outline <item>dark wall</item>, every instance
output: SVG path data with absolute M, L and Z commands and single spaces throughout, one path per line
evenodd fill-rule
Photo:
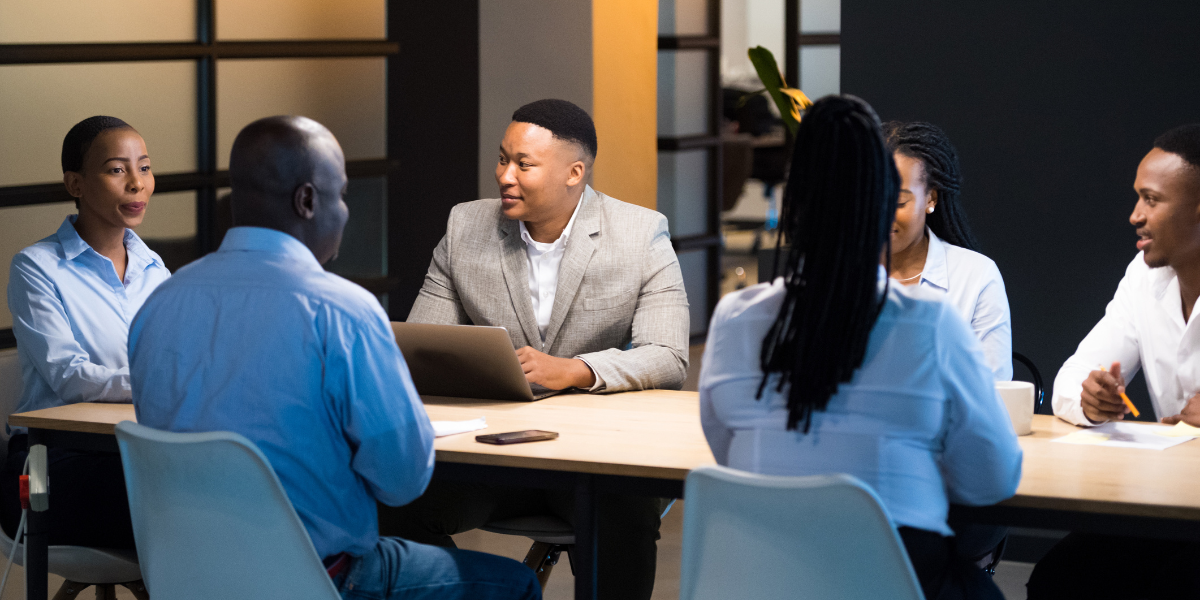
M 1176 125 L 1200 121 L 1200 1 L 1150 2 L 1075 0 L 1018 3 L 1011 0 L 924 0 L 917 2 L 842 1 L 841 89 L 870 101 L 884 120 L 927 120 L 944 127 L 960 153 L 964 176 L 963 202 L 985 253 L 997 262 L 1005 280 L 1012 310 L 1014 350 L 1032 357 L 1050 383 L 1058 369 L 1102 314 L 1135 250 L 1135 234 L 1127 219 L 1137 198 L 1131 189 L 1137 166 L 1158 134 Z
M 397 288 L 389 294 L 389 311 L 393 320 L 405 320 L 422 284 L 434 249 L 443 235 L 451 207 L 459 203 L 477 199 L 479 106 L 479 0 L 455 2 L 409 2 L 393 0 L 389 5 L 389 38 L 400 41 L 400 56 L 389 61 L 388 81 L 389 157 L 398 162 L 389 181 L 389 240 L 388 273 L 397 280 Z

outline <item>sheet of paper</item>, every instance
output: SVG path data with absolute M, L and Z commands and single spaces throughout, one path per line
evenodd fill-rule
M 431 421 L 437 437 L 441 437 L 474 431 L 480 430 L 487 427 L 485 416 L 476 419 L 463 421 Z
M 1053 440 L 1053 442 L 1142 449 L 1162 450 L 1189 441 L 1192 437 L 1168 436 L 1163 433 L 1172 429 L 1161 425 L 1118 422 L 1110 422 L 1093 428 L 1075 432 Z
M 1156 432 L 1158 435 L 1170 437 L 1183 437 L 1187 438 L 1200 437 L 1200 428 L 1192 426 L 1181 421 L 1171 428 Z

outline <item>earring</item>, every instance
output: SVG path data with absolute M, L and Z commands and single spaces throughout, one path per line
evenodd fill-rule
M 934 206 L 929 206 L 927 209 L 927 213 L 930 214 L 931 214 L 934 212 L 935 208 Z

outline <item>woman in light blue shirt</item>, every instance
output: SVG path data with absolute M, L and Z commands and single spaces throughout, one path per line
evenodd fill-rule
M 944 132 L 933 124 L 921 122 L 889 122 L 884 125 L 885 138 L 893 154 L 901 179 L 901 187 L 891 241 L 890 276 L 901 284 L 915 285 L 941 293 L 971 327 L 983 348 L 986 361 L 996 380 L 1011 380 L 1013 371 L 1010 312 L 1003 279 L 995 263 L 978 251 L 978 246 L 959 201 L 961 178 L 957 153 Z
M 133 128 L 119 118 L 96 116 L 75 124 L 63 141 L 62 164 L 66 189 L 76 200 L 79 214 L 66 217 L 57 232 L 22 250 L 12 259 L 7 296 L 22 372 L 23 388 L 18 413 L 80 402 L 131 402 L 127 347 L 130 322 L 150 293 L 170 276 L 162 261 L 133 231 L 143 220 L 155 185 L 145 141 Z M 82 453 L 51 449 L 50 468 L 55 484 L 50 544 L 116 547 L 132 547 L 133 542 L 119 457 L 116 453 Z M 0 490 L 0 522 L 11 535 L 21 515 L 15 485 L 27 452 L 27 435 L 14 430 Z
M 778 261 L 782 277 L 728 295 L 719 303 L 710 326 L 700 380 L 701 423 L 718 464 L 769 475 L 852 474 L 878 492 L 906 547 L 927 598 L 1001 598 L 999 591 L 982 570 L 955 554 L 947 519 L 950 502 L 986 506 L 1014 495 L 1021 473 L 1021 452 L 976 338 L 953 308 L 928 290 L 891 284 L 878 259 L 887 248 L 899 190 L 898 174 L 873 110 L 858 98 L 829 96 L 812 105 L 799 126 L 780 227 L 791 246 Z

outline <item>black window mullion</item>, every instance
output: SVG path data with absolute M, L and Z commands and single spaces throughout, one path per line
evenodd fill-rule
M 198 255 L 202 256 L 212 250 L 214 244 L 216 188 L 213 181 L 215 177 L 217 161 L 216 152 L 217 122 L 216 89 L 216 56 L 212 53 L 197 59 L 197 92 L 196 107 L 197 171 L 209 181 L 197 188 L 196 209 L 196 241 Z M 215 41 L 215 11 L 214 0 L 197 0 L 197 42 L 211 49 Z

